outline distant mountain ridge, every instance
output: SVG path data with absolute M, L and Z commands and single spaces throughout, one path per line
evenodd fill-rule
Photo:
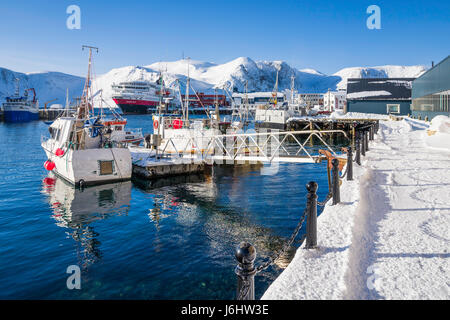
M 2 103 L 6 97 L 11 96 L 15 93 L 16 87 L 16 83 L 15 78 L 19 79 L 19 84 L 20 94 L 23 94 L 24 90 L 28 88 L 34 88 L 41 107 L 43 107 L 45 102 L 55 99 L 58 99 L 50 104 L 58 103 L 59 104 L 65 105 L 66 94 L 66 90 L 69 89 L 69 99 L 80 96 L 84 86 L 84 78 L 58 72 L 26 73 L 28 74 L 12 71 L 4 68 L 0 68 L 0 103 Z
M 273 91 L 277 72 L 279 77 L 278 86 L 279 91 L 291 88 L 291 76 L 295 76 L 295 89 L 303 93 L 322 93 L 328 90 L 346 89 L 347 78 L 382 78 L 386 77 L 403 78 L 416 78 L 427 70 L 425 66 L 397 66 L 357 67 L 345 68 L 331 75 L 327 75 L 313 69 L 305 69 L 299 70 L 282 61 L 255 61 L 247 57 L 240 57 L 229 62 L 222 64 L 191 60 L 181 60 L 169 62 L 159 62 L 144 66 L 130 66 L 115 68 L 104 74 L 97 77 L 93 83 L 93 91 L 103 90 L 102 97 L 112 106 L 116 106 L 111 98 L 113 92 L 110 86 L 114 83 L 139 80 L 156 81 L 160 72 L 162 72 L 166 83 L 172 89 L 177 88 L 177 79 L 180 84 L 181 93 L 184 94 L 188 68 L 192 86 L 197 92 L 212 92 L 216 89 L 227 88 L 230 92 L 232 88 L 243 93 L 247 81 L 249 92 L 264 91 Z M 0 68 L 0 100 L 14 92 L 14 81 L 15 77 L 21 78 L 21 87 L 35 87 L 42 104 L 46 100 L 58 98 L 58 103 L 63 103 L 65 95 L 65 88 L 69 86 L 70 96 L 80 96 L 84 82 L 83 78 L 56 72 L 51 72 L 27 74 L 17 73 L 10 70 Z

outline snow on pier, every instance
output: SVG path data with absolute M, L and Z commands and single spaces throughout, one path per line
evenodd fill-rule
M 380 121 L 380 129 L 363 160 L 361 167 L 354 165 L 354 181 L 343 181 L 341 188 L 341 203 L 332 207 L 329 202 L 318 219 L 318 249 L 305 250 L 303 245 L 298 250 L 292 262 L 267 290 L 261 299 L 450 299 L 450 149 L 448 143 L 450 139 L 450 130 L 434 133 L 425 122 L 405 119 L 401 121 Z M 450 121 L 441 121 L 439 128 L 450 128 Z

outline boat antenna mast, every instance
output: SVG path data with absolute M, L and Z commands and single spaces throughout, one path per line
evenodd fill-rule
M 291 79 L 291 103 L 293 106 L 294 102 L 294 96 L 295 80 L 295 76 L 296 75 L 292 74 Z
M 190 59 L 191 58 L 187 57 L 187 75 L 186 84 L 185 103 L 184 109 L 185 119 L 183 119 L 183 122 L 187 122 L 189 119 L 189 96 L 190 78 L 190 71 L 189 69 Z
M 275 109 L 277 106 L 278 89 L 278 81 L 279 71 L 277 70 L 276 76 L 276 80 L 274 88 L 272 94 L 272 101 Z
M 89 118 L 89 110 L 91 94 L 92 69 L 92 51 L 96 49 L 96 54 L 100 50 L 96 47 L 84 45 L 83 44 L 82 49 L 84 52 L 84 49 L 89 49 L 89 58 L 88 71 L 83 92 L 82 100 L 81 103 L 81 107 L 78 114 L 78 118 L 82 117 L 83 115 L 85 119 Z M 91 106 L 93 109 L 93 103 L 91 100 Z M 84 114 L 82 114 L 83 112 L 84 110 Z

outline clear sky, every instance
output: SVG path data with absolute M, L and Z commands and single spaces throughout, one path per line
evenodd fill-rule
M 22 1 L 0 1 L 0 66 L 22 72 L 57 71 L 80 75 L 85 75 L 87 54 L 81 51 L 81 44 L 95 45 L 101 49 L 95 60 L 95 70 L 98 75 L 113 68 L 131 65 L 146 65 L 160 61 L 171 61 L 181 59 L 183 54 L 196 60 L 223 63 L 241 56 L 249 57 L 255 60 L 282 60 L 298 68 L 313 68 L 329 75 L 345 67 L 393 64 L 398 65 L 430 65 L 432 61 L 438 62 L 450 54 L 450 1 L 346 0 L 340 1 L 318 0 L 271 0 L 184 1 L 124 0 L 94 1 L 36 0 Z M 81 30 L 69 30 L 66 26 L 67 15 L 66 8 L 73 4 L 81 8 Z M 381 30 L 369 30 L 366 25 L 368 5 L 377 4 L 381 10 Z

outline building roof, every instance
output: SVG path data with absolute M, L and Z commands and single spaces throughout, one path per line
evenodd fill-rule
M 424 73 L 413 82 L 412 96 L 414 99 L 433 94 L 443 92 L 450 90 L 450 54 L 449 56 Z
M 247 93 L 247 97 L 250 98 L 271 98 L 272 96 L 272 92 L 253 92 L 251 93 Z M 245 97 L 245 93 L 233 93 L 232 96 L 233 98 L 238 97 L 244 98 Z M 277 92 L 277 97 L 284 97 L 284 94 L 280 92 Z
M 347 100 L 411 100 L 412 81 L 416 78 L 349 78 L 347 84 Z

